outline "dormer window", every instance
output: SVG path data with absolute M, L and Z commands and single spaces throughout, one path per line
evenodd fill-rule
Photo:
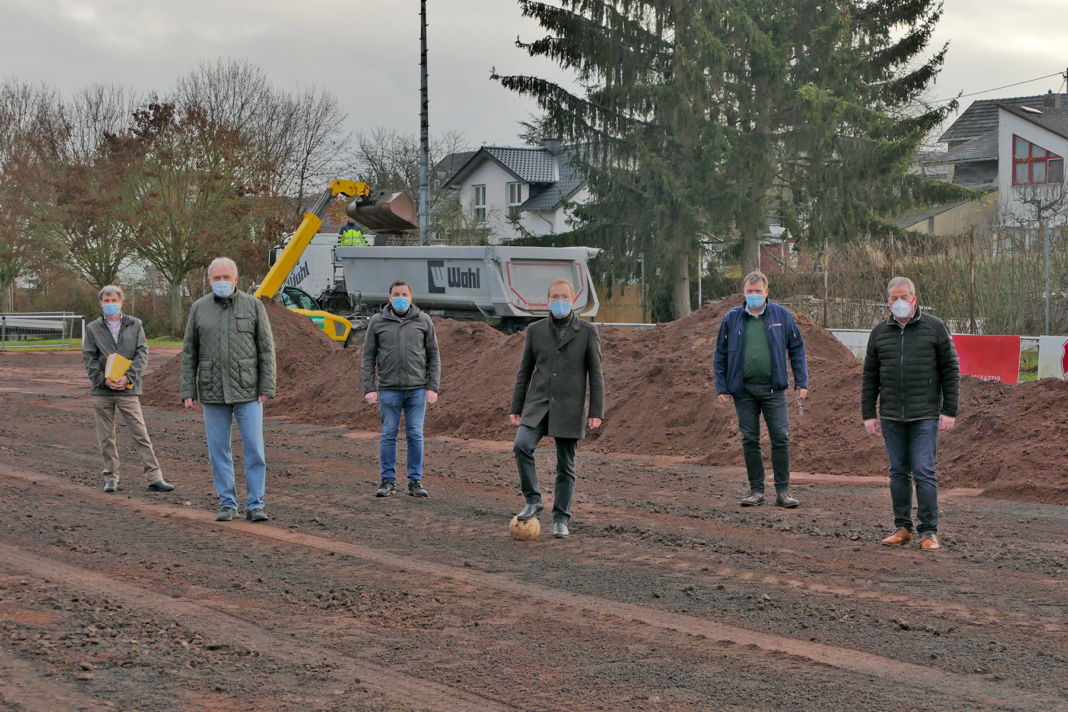
M 1064 182 L 1064 159 L 1021 137 L 1013 135 L 1013 185 L 1022 185 L 1060 183 Z

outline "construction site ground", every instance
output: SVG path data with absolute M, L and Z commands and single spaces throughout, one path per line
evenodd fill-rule
M 200 412 L 146 407 L 149 430 L 173 493 L 148 493 L 128 433 L 121 427 L 122 490 L 105 495 L 85 377 L 78 353 L 6 353 L 0 361 L 0 709 L 41 712 L 81 710 L 830 710 L 1068 710 L 1068 571 L 1068 508 L 982 496 L 978 488 L 946 488 L 941 494 L 943 552 L 879 546 L 892 526 L 886 476 L 794 473 L 798 510 L 738 507 L 746 490 L 743 470 L 676 457 L 581 449 L 572 537 L 556 541 L 549 536 L 550 486 L 538 541 L 513 542 L 506 525 L 522 503 L 509 442 L 433 436 L 427 440 L 427 499 L 373 497 L 378 481 L 378 434 L 275 417 L 266 420 L 268 523 L 213 522 L 216 505 Z M 544 485 L 551 482 L 555 451 L 547 440 L 537 455 Z M 150 369 L 177 353 L 162 347 L 154 350 Z

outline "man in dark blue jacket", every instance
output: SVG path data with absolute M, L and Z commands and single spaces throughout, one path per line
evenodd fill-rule
M 760 442 L 760 413 L 764 415 L 771 443 L 771 457 L 778 506 L 793 508 L 800 504 L 789 492 L 789 421 L 785 392 L 789 385 L 786 362 L 788 354 L 799 401 L 806 399 L 808 383 L 806 358 L 802 337 L 791 313 L 784 307 L 768 302 L 768 280 L 763 273 L 754 270 L 743 282 L 746 303 L 729 311 L 724 318 L 718 334 L 714 363 L 716 391 L 719 399 L 725 403 L 733 397 L 737 412 L 751 493 L 741 501 L 741 506 L 758 506 L 765 503 L 765 473 Z

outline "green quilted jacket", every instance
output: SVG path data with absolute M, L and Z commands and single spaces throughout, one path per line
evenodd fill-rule
M 275 397 L 276 369 L 272 330 L 264 305 L 252 295 L 236 291 L 231 297 L 223 299 L 210 294 L 196 301 L 191 308 L 185 334 L 182 365 L 181 399 L 197 399 L 206 404 L 232 404 L 254 401 L 259 396 Z

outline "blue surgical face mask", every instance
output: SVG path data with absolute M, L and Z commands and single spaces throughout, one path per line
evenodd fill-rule
M 112 317 L 117 315 L 121 310 L 121 305 L 117 303 L 108 303 L 102 305 L 102 309 L 105 315 Z
M 214 294 L 221 298 L 228 298 L 233 292 L 233 283 L 226 281 L 217 281 L 212 284 L 212 287 Z
M 392 309 L 398 313 L 403 313 L 408 310 L 411 302 L 409 297 L 396 296 L 391 298 Z
M 745 297 L 747 305 L 752 309 L 759 309 L 765 302 L 764 296 L 757 294 L 750 294 Z
M 566 317 L 572 310 L 572 302 L 563 300 L 559 301 L 554 301 L 549 304 L 552 314 L 558 318 Z

